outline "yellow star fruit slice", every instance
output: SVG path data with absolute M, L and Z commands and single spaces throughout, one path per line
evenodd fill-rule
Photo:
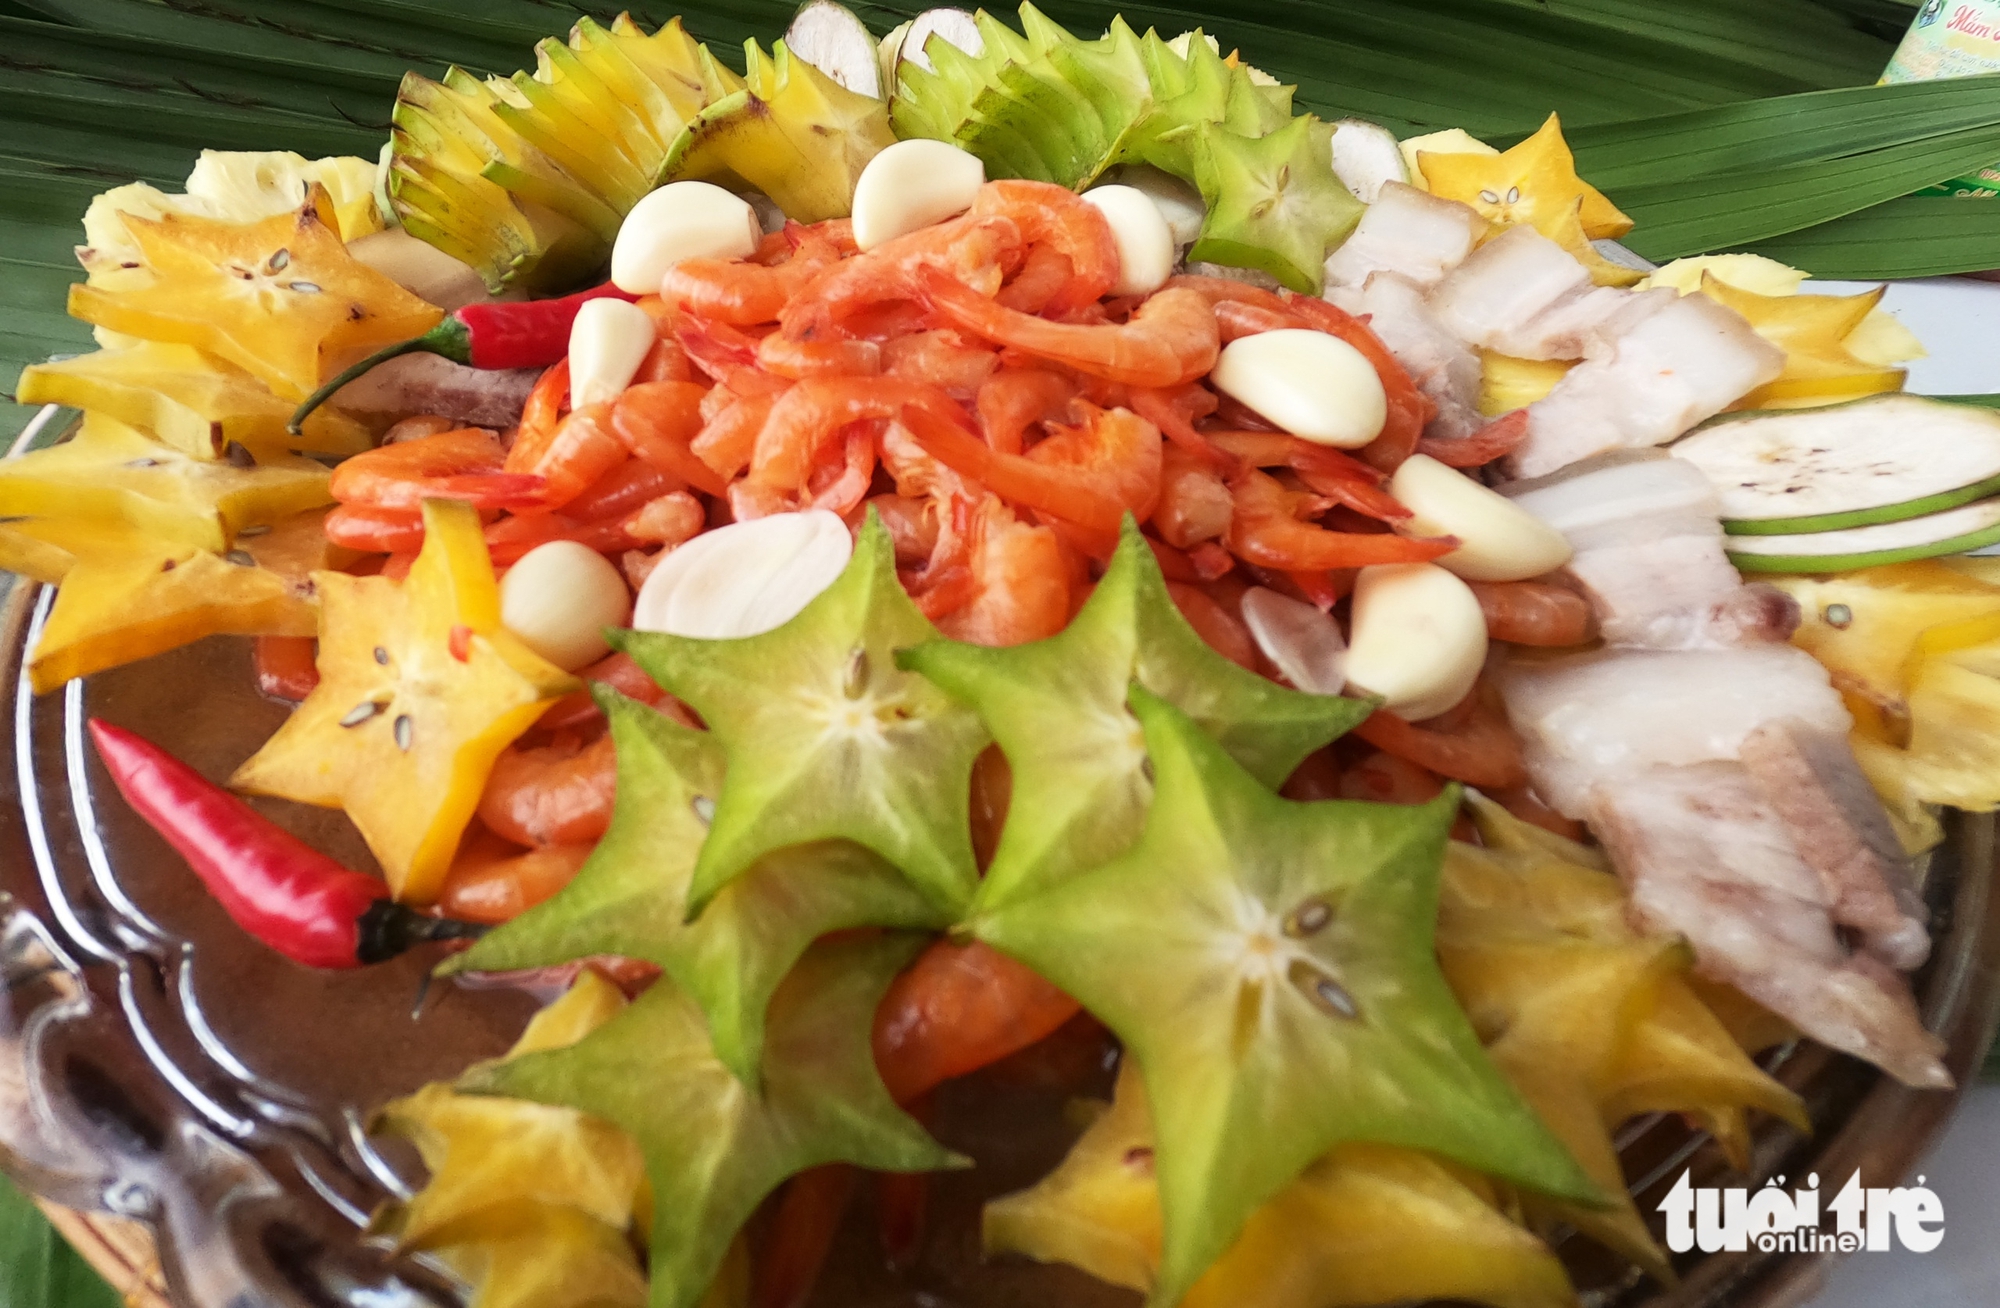
M 330 503 L 328 469 L 312 459 L 283 454 L 260 461 L 196 458 L 105 415 L 89 413 L 75 436 L 60 444 L 0 463 L 0 516 L 63 518 L 130 525 L 146 534 L 149 552 L 169 544 L 216 551 L 226 550 L 237 532 L 252 524 L 265 523 Z
M 394 1239 L 400 1250 L 434 1253 L 475 1288 L 474 1308 L 637 1308 L 646 1300 L 646 1282 L 628 1234 L 644 1195 L 643 1161 L 633 1140 L 613 1125 L 575 1110 L 518 1100 L 458 1094 L 449 1084 L 435 1083 L 384 1107 L 371 1128 L 408 1139 L 417 1147 L 431 1178 L 409 1202 L 389 1205 L 377 1215 L 371 1229 Z M 627 1005 L 615 986 L 586 970 L 566 994 L 536 1015 L 507 1057 L 569 1047 L 606 1023 Z
M 107 415 L 197 459 L 221 458 L 232 441 L 259 457 L 279 456 L 293 447 L 336 456 L 357 453 L 374 444 L 368 426 L 325 405 L 308 416 L 301 436 L 291 436 L 285 428 L 295 408 L 247 373 L 187 345 L 147 342 L 121 349 L 103 350 L 54 363 L 31 365 L 22 372 L 15 396 L 23 404 L 54 403 Z
M 240 789 L 345 810 L 364 836 L 399 899 L 420 904 L 435 899 L 497 754 L 530 726 L 548 704 L 576 687 L 572 678 L 536 655 L 500 625 L 498 588 L 476 510 L 461 502 L 425 501 L 425 544 L 404 582 L 325 571 L 314 575 L 322 607 L 317 687 L 265 746 L 239 769 L 231 783 Z
M 170 213 L 155 220 L 126 215 L 124 220 L 154 277 L 146 284 L 110 289 L 84 284 L 71 287 L 71 315 L 140 339 L 195 346 L 247 370 L 283 399 L 300 400 L 345 365 L 390 343 L 420 335 L 441 320 L 442 312 L 350 255 L 327 220 L 332 204 L 324 188 L 314 183 L 299 209 L 247 224 Z
M 1331 1308 L 1440 1299 L 1488 1304 L 1500 1308 L 1554 1308 L 1576 1302 L 1561 1263 L 1533 1234 L 1509 1221 L 1494 1206 L 1491 1186 L 1419 1152 L 1378 1145 L 1348 1143 L 1319 1161 L 1250 1217 L 1239 1240 L 1197 1281 L 1182 1302 L 1190 1308 Z M 1033 1187 L 986 1205 L 982 1236 L 988 1254 L 1011 1253 L 1076 1267 L 1102 1280 L 1144 1292 L 1153 1289 L 1161 1249 L 1162 1219 L 1154 1167 L 1154 1133 L 1142 1078 L 1129 1058 L 1121 1069 L 1112 1104 L 1103 1110 L 1054 1172 Z
M 69 681 L 220 634 L 314 636 L 319 626 L 312 572 L 345 563 L 353 555 L 327 542 L 319 511 L 296 515 L 266 530 L 252 528 L 226 553 L 153 543 L 130 527 L 96 527 L 67 520 L 31 520 L 10 526 L 10 540 L 35 541 L 39 532 L 62 585 L 28 662 L 35 693 L 45 693 Z M 7 562 L 8 542 L 0 539 L 0 562 Z
M 1786 352 L 1785 367 L 1779 377 L 1743 398 L 1737 407 L 1754 409 L 1828 403 L 1902 388 L 1906 374 L 1903 369 L 1869 363 L 1853 355 L 1844 342 L 1876 309 L 1886 287 L 1852 296 L 1795 295 L 1768 296 L 1734 287 L 1711 274 L 1704 274 L 1700 292 L 1743 316 L 1757 334 Z

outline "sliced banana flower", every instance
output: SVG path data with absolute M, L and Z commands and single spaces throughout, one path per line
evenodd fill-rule
M 1344 687 L 1347 648 L 1336 620 L 1316 607 L 1264 587 L 1253 587 L 1242 596 L 1241 615 L 1258 648 L 1295 688 L 1314 694 L 1339 695 Z

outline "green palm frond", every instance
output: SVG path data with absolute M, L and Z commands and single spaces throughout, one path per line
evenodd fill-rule
M 1662 253 L 1756 241 L 1819 272 L 1942 271 L 2000 264 L 2000 205 L 1976 215 L 1893 197 L 1978 157 L 2000 117 L 2000 82 L 1858 91 L 1878 75 L 1912 10 L 1903 0 L 1676 0 L 1267 0 L 1257 6 L 1123 5 L 1111 0 L 1051 0 L 1047 14 L 1078 32 L 1099 30 L 1115 13 L 1170 34 L 1198 25 L 1298 90 L 1297 104 L 1324 117 L 1365 116 L 1404 132 L 1456 125 L 1498 139 L 1532 130 L 1552 109 L 1562 114 L 1587 173 L 1642 219 L 1637 248 Z M 202 147 L 374 155 L 384 138 L 397 83 L 407 69 L 438 76 L 448 64 L 502 74 L 531 62 L 533 41 L 566 31 L 583 12 L 608 20 L 615 7 L 526 0 L 0 0 L 0 385 L 25 361 L 87 346 L 88 333 L 61 313 L 83 206 L 92 194 L 129 179 L 178 184 Z M 784 29 L 796 0 L 643 0 L 628 7 L 649 28 L 679 13 L 694 34 L 723 52 Z M 855 10 L 878 31 L 910 17 L 921 4 L 858 3 Z

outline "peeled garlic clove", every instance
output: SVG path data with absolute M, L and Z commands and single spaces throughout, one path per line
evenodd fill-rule
M 613 297 L 588 300 L 574 318 L 569 343 L 571 408 L 614 401 L 628 386 L 655 343 L 656 331 L 652 318 L 636 305 Z
M 685 181 L 668 184 L 649 193 L 626 215 L 613 245 L 610 280 L 622 290 L 634 295 L 657 294 L 667 271 L 681 260 L 704 257 L 746 258 L 757 250 L 762 234 L 756 214 L 748 203 L 723 188 L 705 182 Z
M 500 581 L 501 623 L 534 652 L 569 672 L 602 658 L 610 649 L 602 633 L 605 628 L 624 626 L 632 601 L 621 571 L 590 548 L 579 543 L 559 540 L 546 543 L 521 556 Z
M 1351 640 L 1346 667 L 1348 692 L 1382 697 L 1385 707 L 1410 721 L 1420 721 L 1451 709 L 1470 691 L 1483 666 L 1487 650 L 1487 631 L 1479 602 L 1465 581 L 1432 563 L 1375 565 L 1360 570 L 1352 602 Z
M 1386 421 L 1386 397 L 1380 378 L 1370 363 L 1354 347 L 1326 333 L 1303 329 L 1282 329 L 1239 338 L 1223 348 L 1210 378 L 1216 387 L 1287 432 L 1318 444 L 1342 448 L 1359 448 L 1379 435 Z
M 891 145 L 874 156 L 864 168 L 856 184 L 852 209 L 853 234 L 858 247 L 864 252 L 894 238 L 953 217 L 971 207 L 986 179 L 984 164 L 977 156 L 944 142 L 917 137 Z
M 1112 231 L 1119 252 L 1120 276 L 1110 293 L 1121 296 L 1148 294 L 1160 288 L 1172 275 L 1176 259 L 1176 246 L 1173 232 L 1157 204 L 1144 192 L 1127 185 L 1104 185 L 1086 192 L 1083 198 L 1103 212 Z
M 639 593 L 631 622 L 635 629 L 706 639 L 730 639 L 762 634 L 785 624 L 838 577 L 852 553 L 852 538 L 843 520 L 827 510 L 777 514 L 728 525 L 699 536 L 672 551 L 653 570 Z
M 1312 694 L 1340 695 L 1345 683 L 1346 646 L 1336 621 L 1316 607 L 1261 586 L 1245 591 L 1240 604 L 1242 618 L 1259 649 L 1295 688 Z
M 1479 581 L 1512 581 L 1538 576 L 1563 566 L 1572 556 L 1572 548 L 1563 535 L 1512 501 L 1430 456 L 1416 454 L 1403 461 L 1388 485 L 1389 493 L 1415 514 L 1398 529 L 1412 536 L 1455 536 L 1463 544 L 1436 562 L 1461 577 Z

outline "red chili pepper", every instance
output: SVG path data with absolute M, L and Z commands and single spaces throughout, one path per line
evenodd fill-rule
M 413 352 L 432 353 L 475 368 L 495 370 L 548 367 L 566 357 L 571 329 L 581 305 L 593 299 L 613 297 L 632 302 L 639 298 L 609 283 L 554 300 L 471 304 L 446 315 L 438 325 L 421 336 L 385 347 L 338 374 L 307 398 L 293 414 L 288 430 L 299 435 L 304 419 L 342 387 L 390 359 Z
M 310 968 L 345 969 L 383 961 L 427 941 L 474 938 L 485 930 L 476 924 L 426 916 L 385 897 L 383 881 L 349 869 L 308 846 L 176 758 L 132 732 L 92 719 L 88 725 L 96 747 L 124 798 L 188 863 L 237 924 L 268 946 Z

